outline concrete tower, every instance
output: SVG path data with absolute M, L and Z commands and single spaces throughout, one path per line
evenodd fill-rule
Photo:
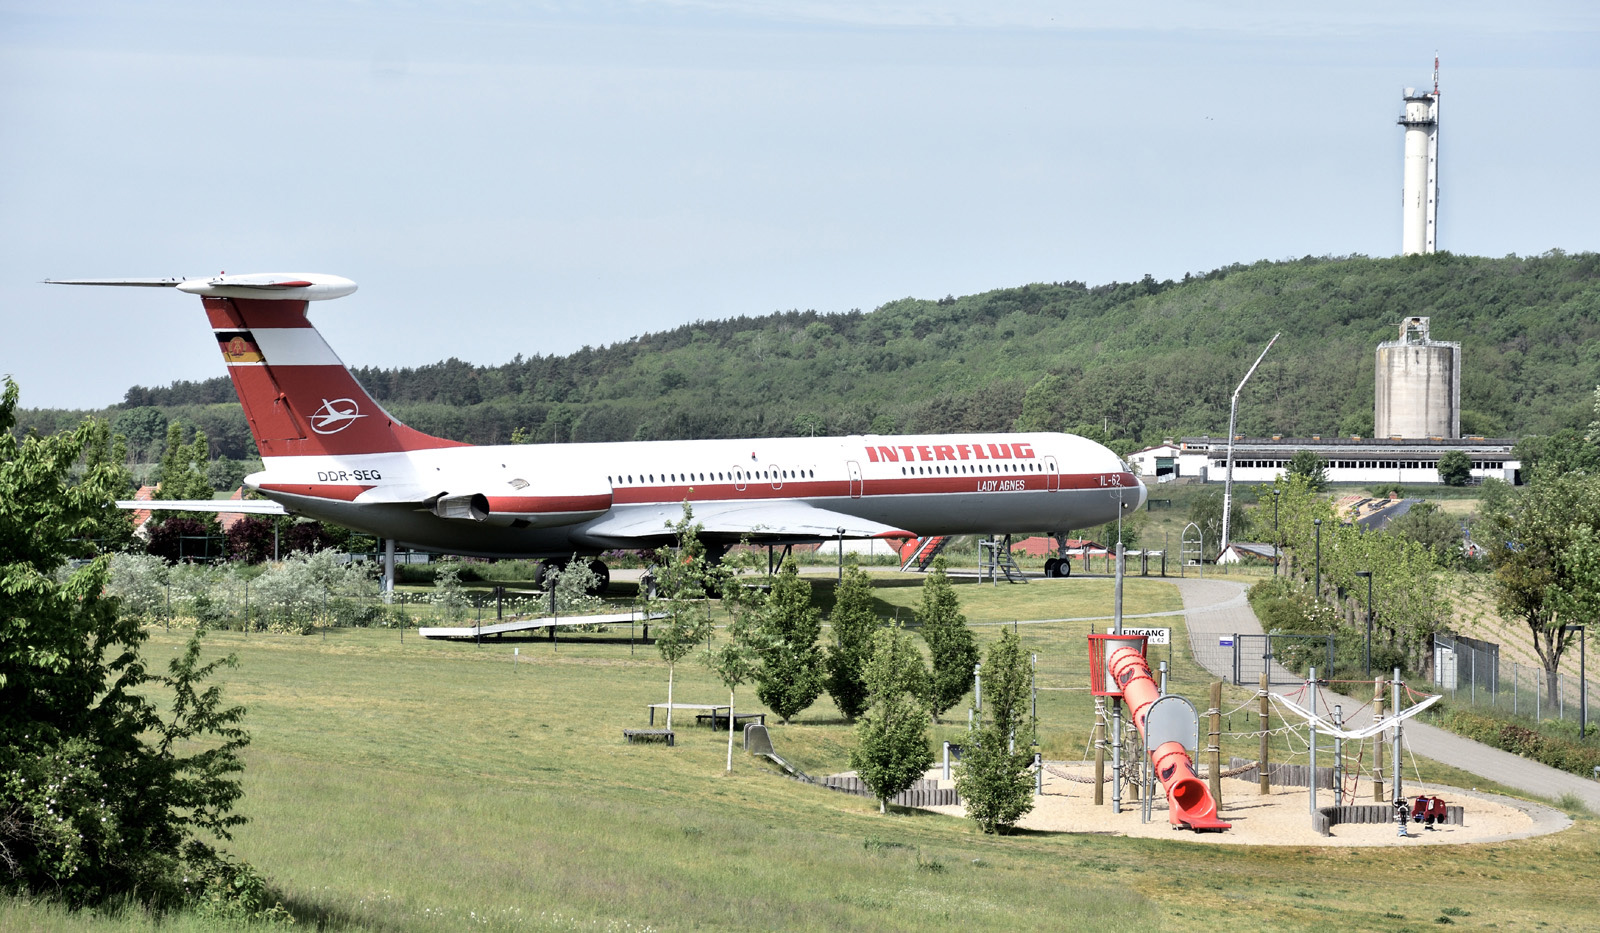
M 1402 255 L 1436 252 L 1438 180 L 1438 135 L 1439 115 L 1438 60 L 1436 55 L 1434 74 L 1434 88 L 1432 93 L 1419 93 L 1413 88 L 1406 88 L 1404 94 L 1404 111 L 1397 122 L 1405 128 L 1403 183 L 1402 232 Z
M 1429 336 L 1429 317 L 1409 317 L 1401 324 L 1399 340 L 1379 343 L 1376 358 L 1375 414 L 1375 437 L 1423 438 L 1432 437 L 1455 438 L 1460 436 L 1460 390 L 1461 348 L 1459 343 L 1432 340 Z

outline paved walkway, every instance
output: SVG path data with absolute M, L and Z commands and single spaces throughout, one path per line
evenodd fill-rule
M 1407 720 L 1402 731 L 1406 745 L 1413 753 L 1455 766 L 1525 792 L 1555 800 L 1570 792 L 1600 813 L 1600 783 L 1571 774 L 1413 720 Z M 1184 602 L 1191 648 L 1198 663 L 1217 676 L 1231 681 L 1233 670 L 1233 649 L 1219 646 L 1219 637 L 1240 634 L 1263 634 L 1245 595 L 1246 584 L 1228 580 L 1187 578 L 1174 581 Z M 1371 722 L 1370 698 L 1356 699 L 1322 691 L 1320 702 L 1337 703 L 1349 710 L 1362 710 L 1348 721 L 1357 726 Z M 1292 679 L 1293 675 L 1275 666 L 1273 680 Z M 1274 687 L 1274 693 L 1288 694 L 1301 688 Z

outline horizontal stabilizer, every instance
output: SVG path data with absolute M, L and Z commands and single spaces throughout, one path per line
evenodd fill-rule
M 253 274 L 220 275 L 206 278 L 148 278 L 45 280 L 46 284 L 146 287 L 173 287 L 187 293 L 209 297 L 315 301 L 342 297 L 357 291 L 357 284 L 349 279 L 334 275 L 293 273 L 257 273 Z
M 263 515 L 285 515 L 289 514 L 280 503 L 266 500 L 117 500 L 116 505 L 119 509 L 130 510 L 175 511 L 188 512 L 254 514 Z
M 122 279 L 104 279 L 44 280 L 45 284 L 89 285 L 102 286 L 145 287 L 175 287 L 185 281 L 183 278 L 126 278 Z

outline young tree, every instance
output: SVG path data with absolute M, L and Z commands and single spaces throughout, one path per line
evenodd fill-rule
M 1467 485 L 1471 478 L 1471 460 L 1465 452 L 1458 450 L 1452 450 L 1444 452 L 1439 458 L 1437 468 L 1441 481 L 1444 485 L 1458 487 Z
M 851 765 L 880 802 L 880 812 L 886 812 L 886 801 L 915 784 L 935 758 L 926 734 L 929 713 L 921 698 L 927 694 L 928 672 L 911 638 L 898 626 L 878 630 L 874 635 L 872 653 L 864 674 L 868 689 L 868 709 L 856 725 L 857 746 L 850 754 Z
M 587 561 L 574 554 L 560 571 L 555 580 L 555 598 L 557 611 L 564 614 L 580 614 L 593 611 L 603 604 L 603 599 L 590 594 L 598 585 L 598 579 Z
M 792 557 L 784 561 L 761 614 L 762 634 L 761 662 L 757 677 L 757 696 L 786 724 L 797 714 L 810 706 L 822 692 L 823 660 L 818 644 L 821 628 L 820 612 L 810 602 L 810 584 L 799 576 L 796 564 Z
M 1600 534 L 1600 476 L 1558 472 L 1547 466 L 1536 471 L 1532 483 L 1519 491 L 1497 481 L 1485 482 L 1481 536 L 1493 574 L 1490 588 L 1503 615 L 1520 620 L 1528 627 L 1545 672 L 1549 703 L 1557 703 L 1558 670 L 1562 656 L 1575 636 L 1566 625 L 1593 623 L 1600 606 L 1600 566 L 1595 541 Z
M 927 701 L 935 722 L 971 689 L 974 673 L 980 654 L 945 570 L 944 558 L 939 556 L 924 580 L 920 603 L 914 615 L 922 637 L 929 646 L 932 670 Z
M 713 567 L 699 538 L 703 526 L 693 521 L 693 509 L 686 500 L 680 521 L 670 525 L 677 542 L 677 546 L 664 552 L 665 561 L 657 568 L 657 579 L 661 595 L 661 607 L 667 618 L 656 626 L 656 642 L 658 650 L 669 667 L 667 702 L 667 728 L 671 730 L 675 665 L 707 639 L 712 630 L 709 595 L 719 581 L 720 569 Z
M 732 617 L 721 643 L 707 646 L 704 662 L 729 690 L 729 719 L 726 771 L 731 773 L 733 750 L 737 687 L 756 677 L 759 671 L 762 650 L 766 645 L 762 618 L 767 602 L 767 590 L 761 586 L 747 586 L 739 583 L 738 577 L 741 571 L 757 570 L 757 559 L 754 551 L 742 550 L 727 559 L 728 578 L 723 589 L 723 605 L 730 610 Z
M 460 578 L 460 561 L 454 558 L 446 557 L 439 560 L 435 566 L 434 586 L 429 598 L 447 621 L 459 621 L 468 614 L 469 600 Z
M 1016 635 L 1007 629 L 990 649 L 982 668 L 985 699 L 984 718 L 969 727 L 955 784 L 968 813 L 986 833 L 1007 833 L 1033 806 L 1032 752 L 1029 748 L 1033 734 L 1029 717 L 1029 664 Z
M 873 610 L 870 578 L 852 558 L 846 566 L 843 580 L 837 589 L 834 608 L 830 618 L 832 641 L 827 656 L 827 674 L 826 689 L 847 719 L 853 721 L 860 716 L 867 703 L 865 668 L 870 656 L 873 635 L 881 626 Z
M 128 898 L 161 910 L 217 892 L 186 885 L 191 876 L 238 882 L 253 873 L 212 849 L 205 838 L 226 839 L 243 818 L 231 812 L 241 795 L 239 752 L 249 740 L 238 726 L 244 710 L 223 707 L 218 689 L 201 687 L 222 661 L 201 665 L 199 633 L 163 675 L 149 673 L 138 652 L 146 636 L 135 617 L 120 615 L 116 598 L 107 594 L 109 559 L 100 556 L 69 570 L 68 560 L 89 558 L 100 527 L 125 520 L 109 505 L 119 491 L 114 469 L 104 461 L 86 468 L 76 485 L 68 477 L 96 429 L 86 424 L 69 434 L 19 440 L 11 435 L 18 390 L 8 379 L 0 403 L 0 858 L 8 888 L 78 906 L 110 904 Z M 155 695 L 173 697 L 169 719 L 158 714 Z

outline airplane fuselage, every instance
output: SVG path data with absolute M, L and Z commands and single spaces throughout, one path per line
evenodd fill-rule
M 1076 529 L 1106 523 L 1142 505 L 1146 490 L 1110 450 L 1080 437 L 1053 433 L 997 434 L 925 436 L 867 436 L 459 447 L 388 453 L 268 458 L 265 471 L 247 478 L 248 485 L 294 511 L 416 546 L 479 556 L 556 556 L 641 546 L 641 538 L 666 540 L 684 501 L 693 507 L 797 503 L 920 534 L 1017 533 Z M 416 500 L 468 496 L 481 495 L 489 508 L 447 518 L 417 505 Z M 831 536 L 831 529 L 785 530 L 778 522 L 769 532 L 750 535 L 757 540 L 818 540 Z M 740 538 L 710 529 L 708 537 Z

